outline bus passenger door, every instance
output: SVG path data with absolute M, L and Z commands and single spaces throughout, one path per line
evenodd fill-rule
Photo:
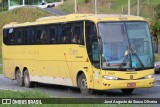
M 97 39 L 93 41 L 92 40 L 91 47 L 91 53 L 90 57 L 92 64 L 93 79 L 93 88 L 95 89 L 99 89 L 101 85 L 100 86 L 101 82 L 100 78 L 101 79 L 100 77 L 101 75 L 100 66 L 100 60 L 98 46 L 98 40 Z
M 100 64 L 98 46 L 98 40 L 97 35 L 96 24 L 94 22 L 90 21 L 85 21 L 85 31 L 86 45 L 88 56 L 90 60 L 90 62 L 92 66 L 92 71 L 90 72 L 92 72 L 90 76 L 90 81 L 92 81 L 92 83 L 88 86 L 92 86 L 88 88 L 92 88 L 96 89 L 96 86 L 98 89 L 100 82 L 101 84 L 100 77 Z

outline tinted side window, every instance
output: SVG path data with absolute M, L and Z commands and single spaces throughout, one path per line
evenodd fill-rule
M 48 39 L 47 30 L 43 27 L 37 27 L 36 30 L 36 36 L 35 40 L 36 38 L 35 44 L 44 44 L 48 43 Z
M 8 45 L 8 41 L 9 43 L 7 33 L 7 29 L 3 29 L 3 40 L 4 44 Z
M 28 44 L 28 40 L 27 37 L 28 33 L 27 28 L 24 28 L 24 32 L 23 35 L 24 33 L 23 38 L 23 44 L 26 45 Z
M 5 41 L 7 41 L 7 45 L 15 45 L 16 41 L 15 40 L 15 29 L 13 28 L 9 28 L 11 29 L 7 29 L 7 36 L 6 34 L 7 38 L 5 39 L 9 39 Z
M 75 22 L 74 25 L 73 31 L 73 35 L 71 39 L 72 39 L 71 42 L 77 44 L 84 44 L 84 34 L 83 27 L 84 29 L 83 24 L 83 22 Z
M 86 44 L 87 50 L 89 57 L 90 60 L 95 67 L 98 68 L 100 67 L 99 56 L 98 47 L 98 43 L 97 34 L 96 27 L 95 23 L 88 21 L 86 21 L 85 29 L 86 27 L 85 31 L 86 29 Z
M 16 45 L 23 44 L 23 30 L 21 29 L 16 29 L 16 35 L 15 33 L 16 39 Z
M 97 36 L 96 26 L 95 23 L 88 21 L 86 21 L 86 42 L 91 42 L 91 41 L 94 37 L 98 37 Z
M 61 27 L 61 32 L 60 39 L 59 43 L 66 44 L 70 44 L 71 43 L 72 31 L 73 24 L 72 23 L 68 23 L 66 24 L 62 24 Z
M 50 44 L 54 44 L 58 43 L 58 37 L 57 30 L 57 26 L 55 25 L 50 25 L 52 26 L 48 26 L 48 34 L 49 42 Z
M 83 21 L 79 21 L 77 22 L 71 22 L 55 24 L 50 25 L 46 25 L 32 26 L 20 28 L 14 28 L 4 29 L 3 32 L 4 43 L 8 45 L 30 45 L 39 44 L 37 45 L 46 44 L 84 44 L 84 25 Z
M 32 28 L 33 27 L 27 29 L 27 44 L 32 45 L 30 44 L 35 44 L 36 40 L 35 39 L 35 31 L 34 27 Z

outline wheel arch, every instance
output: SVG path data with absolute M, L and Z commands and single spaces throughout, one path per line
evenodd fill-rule
M 25 70 L 29 70 L 27 69 L 29 68 L 25 67 L 23 69 L 23 77 L 24 75 Z M 29 73 L 29 72 L 28 71 L 28 73 Z
M 78 79 L 81 74 L 84 74 L 87 79 L 87 82 L 89 80 L 86 72 L 83 71 L 85 70 L 79 70 L 76 76 L 76 84 L 78 87 Z M 88 85 L 89 87 L 89 84 Z
M 14 79 L 16 79 L 16 76 L 17 70 L 20 70 L 21 73 L 20 67 L 18 66 L 16 66 L 14 72 Z

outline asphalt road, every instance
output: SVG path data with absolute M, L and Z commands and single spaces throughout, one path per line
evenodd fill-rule
M 54 8 L 45 8 L 45 9 L 37 7 L 38 6 L 25 6 L 21 7 L 17 7 L 20 8 L 25 8 L 23 7 L 28 8 L 37 8 L 42 10 L 47 11 L 47 12 L 57 16 L 63 15 L 67 15 L 69 13 L 63 12 L 65 11 L 58 10 Z M 11 11 L 13 10 L 8 10 Z
M 114 97 L 127 98 L 125 97 L 132 98 L 160 98 L 160 81 L 156 81 L 155 84 L 156 85 L 152 88 L 148 88 L 134 89 L 136 90 L 132 93 L 134 94 L 126 95 L 122 94 L 120 90 L 116 90 L 98 91 L 94 91 L 94 94 L 92 95 L 85 96 L 81 94 L 79 89 L 77 88 L 62 86 L 54 85 L 38 84 L 37 87 L 33 88 L 29 88 L 21 87 L 17 86 L 16 82 L 15 80 L 11 80 L 6 78 L 2 75 L 0 75 L 0 89 L 5 90 L 11 90 L 20 91 L 33 90 L 37 91 L 37 90 L 41 92 L 45 93 L 51 96 L 62 97 L 80 98 L 85 98 L 83 97 L 90 98 L 95 98 L 99 97 L 100 98 L 107 97 L 111 98 Z M 160 79 L 160 75 L 158 75 L 155 77 Z
M 43 10 L 45 10 L 50 13 L 58 16 L 67 15 L 67 13 L 63 11 L 55 9 L 56 8 L 46 8 Z

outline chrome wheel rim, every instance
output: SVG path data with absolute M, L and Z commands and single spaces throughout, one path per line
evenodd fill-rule
M 25 84 L 27 85 L 29 83 L 29 79 L 27 75 L 25 77 Z
M 84 77 L 84 79 L 82 79 L 81 84 L 82 89 L 87 89 L 87 81 Z

